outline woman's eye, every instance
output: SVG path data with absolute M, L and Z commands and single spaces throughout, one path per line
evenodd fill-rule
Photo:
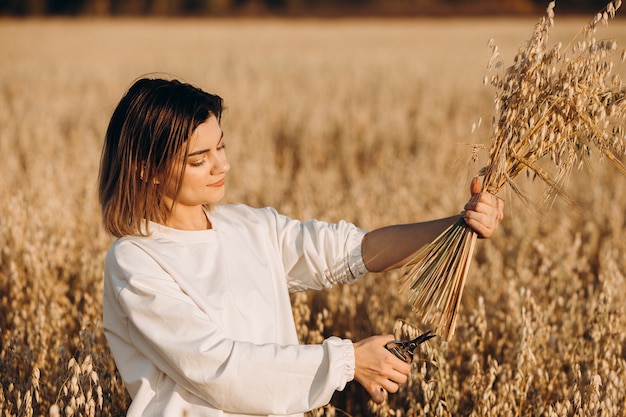
M 190 160 L 189 165 L 193 167 L 198 167 L 204 164 L 206 158 L 202 158 L 202 159 L 195 161 L 191 161 Z

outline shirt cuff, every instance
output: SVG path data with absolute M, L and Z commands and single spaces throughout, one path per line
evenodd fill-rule
M 356 233 L 351 234 L 346 243 L 346 252 L 348 257 L 347 261 L 348 267 L 353 278 L 356 279 L 364 275 L 369 272 L 365 265 L 362 255 L 362 240 L 366 233 L 365 231 L 358 229 Z
M 355 368 L 355 355 L 353 342 L 348 339 L 341 339 L 332 335 L 330 338 L 326 339 L 324 343 L 332 345 L 341 350 L 336 349 L 336 353 L 343 352 L 343 360 L 338 363 L 342 363 L 343 369 L 335 368 L 337 371 L 341 372 L 341 378 L 337 387 L 336 388 L 337 391 L 342 391 L 350 381 L 354 380 Z
M 347 339 L 343 339 L 342 341 L 344 345 L 345 349 L 345 356 L 346 360 L 345 371 L 345 381 L 344 388 L 346 384 L 354 379 L 355 369 L 355 357 L 354 346 L 352 341 Z M 343 390 L 343 386 L 341 389 Z

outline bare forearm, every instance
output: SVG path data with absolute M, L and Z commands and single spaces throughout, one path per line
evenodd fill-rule
M 457 215 L 446 218 L 424 222 L 383 227 L 372 231 L 365 235 L 362 244 L 362 254 L 365 265 L 370 272 L 381 272 L 401 267 L 420 249 L 431 242 L 461 217 Z

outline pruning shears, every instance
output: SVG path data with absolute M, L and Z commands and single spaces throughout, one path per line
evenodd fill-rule
M 392 353 L 398 358 L 403 361 L 410 364 L 412 362 L 414 349 L 422 343 L 436 336 L 436 334 L 434 334 L 429 330 L 410 341 L 406 342 L 395 340 L 388 342 L 385 346 L 386 349 Z

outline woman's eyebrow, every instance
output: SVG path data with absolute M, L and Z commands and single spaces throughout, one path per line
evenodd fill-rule
M 210 149 L 204 149 L 202 150 L 195 151 L 193 152 L 188 154 L 187 157 L 193 156 L 205 153 L 210 151 Z M 224 135 L 223 131 L 222 130 L 220 137 L 220 141 L 223 139 Z M 218 143 L 219 145 L 219 142 Z
M 188 154 L 187 156 L 189 157 L 205 153 L 210 151 L 210 149 L 206 149 L 202 150 L 199 150 Z

